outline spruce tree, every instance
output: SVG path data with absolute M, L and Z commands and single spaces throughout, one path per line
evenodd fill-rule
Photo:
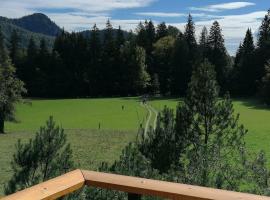
M 209 34 L 208 41 L 208 45 L 207 43 L 208 48 L 207 57 L 210 62 L 215 66 L 215 70 L 217 74 L 217 81 L 221 88 L 221 92 L 223 93 L 227 90 L 226 86 L 226 82 L 228 73 L 228 58 L 226 50 L 224 43 L 224 39 L 222 33 L 221 27 L 217 21 L 215 21 L 211 27 Z
M 183 96 L 185 94 L 187 87 L 189 79 L 190 78 L 188 74 L 189 74 L 191 69 L 187 68 L 192 66 L 189 65 L 188 57 L 189 55 L 189 50 L 187 42 L 183 34 L 179 33 L 177 38 L 176 38 L 173 55 L 172 66 L 171 88 L 171 94 L 179 96 L 179 95 Z
M 47 122 L 46 121 L 46 126 L 42 126 L 39 131 L 35 134 L 35 138 L 29 140 L 28 143 L 23 144 L 20 139 L 17 143 L 16 147 L 16 151 L 13 157 L 11 164 L 13 172 L 13 175 L 9 182 L 6 185 L 5 190 L 5 194 L 10 194 L 47 180 L 65 173 L 73 168 L 72 155 L 72 151 L 70 146 L 67 142 L 67 138 L 63 128 L 56 125 L 51 116 Z
M 104 94 L 111 95 L 115 93 L 116 92 L 115 81 L 116 81 L 115 70 L 116 63 L 115 59 L 117 52 L 114 35 L 113 32 L 113 28 L 109 20 L 108 20 L 106 24 L 105 32 L 104 33 L 103 46 L 102 57 L 103 59 L 101 72 L 103 75 L 104 80 L 107 80 L 101 83 L 101 90 Z
M 1 25 L 0 27 L 0 63 L 5 62 L 8 58 L 8 54 L 7 54 L 4 42 L 4 37 L 1 29 Z
M 10 41 L 9 54 L 10 58 L 11 58 L 12 62 L 16 67 L 18 63 L 20 58 L 20 45 L 19 47 L 20 40 L 19 36 L 16 30 L 15 29 L 12 33 Z
M 207 50 L 208 38 L 208 31 L 206 27 L 204 26 L 201 33 L 200 38 L 199 44 L 200 52 L 201 55 L 203 59 L 206 58 L 207 54 Z
M 102 50 L 99 31 L 95 23 L 91 31 L 91 35 L 89 41 L 88 47 L 89 55 L 89 66 L 87 71 L 89 87 L 89 92 L 90 96 L 97 95 L 101 89 L 100 87 L 102 79 L 102 75 L 100 71 L 101 57 L 101 50 Z
M 257 44 L 258 46 L 255 53 L 255 65 L 257 69 L 256 78 L 257 82 L 261 82 L 259 81 L 262 80 L 262 77 L 265 76 L 265 66 L 270 58 L 270 10 L 269 10 L 262 21 L 262 23 L 259 29 L 258 39 Z
M 257 70 L 255 66 L 254 59 L 255 47 L 252 34 L 251 29 L 247 29 L 246 35 L 243 42 L 239 48 L 235 61 L 235 63 L 233 73 L 235 77 L 234 76 L 234 80 L 233 91 L 238 95 L 255 95 L 256 91 L 256 78 Z
M 190 49 L 192 49 L 196 46 L 197 42 L 196 44 L 195 33 L 195 25 L 193 21 L 192 16 L 189 14 L 187 23 L 185 27 L 185 30 L 184 35 L 187 41 L 187 43 Z
M 270 61 L 268 61 L 268 62 L 265 66 L 265 74 L 263 78 L 262 79 L 262 87 L 260 91 L 260 95 L 262 96 L 264 102 L 268 104 L 269 106 L 270 102 Z
M 168 36 L 168 30 L 165 22 L 161 22 L 163 23 L 158 24 L 156 32 L 156 40 L 160 40 L 159 39 L 164 37 L 167 36 Z

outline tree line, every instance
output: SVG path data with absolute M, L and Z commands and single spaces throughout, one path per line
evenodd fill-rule
M 186 91 L 193 67 L 198 63 L 207 58 L 215 67 L 217 74 L 217 80 L 222 92 L 229 91 L 234 96 L 250 96 L 261 95 L 267 99 L 269 83 L 265 66 L 270 58 L 270 12 L 268 12 L 263 20 L 259 31 L 257 45 L 255 45 L 251 29 L 247 30 L 246 35 L 238 50 L 234 60 L 228 54 L 224 44 L 224 38 L 219 24 L 216 20 L 208 31 L 204 26 L 197 42 L 195 34 L 195 25 L 190 14 L 183 33 L 175 27 L 167 25 L 163 22 L 155 26 L 151 20 L 139 23 L 134 33 L 132 32 L 126 33 L 119 27 L 115 32 L 109 20 L 101 38 L 100 31 L 94 24 L 89 38 L 81 33 L 69 33 L 63 30 L 56 38 L 52 50 L 48 49 L 45 40 L 41 40 L 39 48 L 32 39 L 30 41 L 26 52 L 20 49 L 20 36 L 14 31 L 10 40 L 9 52 L 12 62 L 16 67 L 19 78 L 24 81 L 28 90 L 28 96 L 35 97 L 82 97 L 138 95 L 145 93 L 168 95 L 184 95 Z
M 245 137 L 248 133 L 244 126 L 239 123 L 239 116 L 234 113 L 232 102 L 228 94 L 219 97 L 220 91 L 214 66 L 205 60 L 194 68 L 191 79 L 188 85 L 188 89 L 183 101 L 176 108 L 176 112 L 172 109 L 165 107 L 158 116 L 156 129 L 150 128 L 146 135 L 141 128 L 138 134 L 137 140 L 127 145 L 123 150 L 119 158 L 113 164 L 105 163 L 100 163 L 98 171 L 141 177 L 216 188 L 265 195 L 269 195 L 269 183 L 270 177 L 264 152 L 254 153 L 249 152 L 245 144 Z M 5 193 L 9 194 L 47 180 L 78 167 L 72 158 L 72 147 L 68 142 L 63 129 L 56 125 L 51 116 L 44 127 L 43 125 L 32 140 L 24 144 L 19 140 L 16 146 L 16 150 L 12 162 L 13 175 L 5 187 Z M 65 199 L 97 200 L 108 199 L 127 199 L 127 193 L 90 187 L 66 197 Z M 155 197 L 143 197 L 143 199 L 160 199 Z

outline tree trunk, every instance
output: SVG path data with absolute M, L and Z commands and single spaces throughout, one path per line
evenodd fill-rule
M 3 134 L 4 132 L 4 118 L 0 113 L 0 134 Z

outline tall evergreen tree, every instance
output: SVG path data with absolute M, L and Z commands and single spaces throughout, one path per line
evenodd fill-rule
M 115 71 L 116 61 L 115 59 L 117 51 L 115 41 L 113 30 L 113 28 L 109 20 L 108 20 L 106 24 L 106 28 L 104 33 L 103 46 L 102 56 L 103 58 L 102 66 L 102 70 L 101 72 L 103 76 L 103 80 L 107 80 L 102 82 L 102 87 L 101 88 L 103 93 L 111 95 L 116 92 L 115 81 L 116 83 L 115 74 L 116 76 Z
M 4 42 L 4 38 L 1 27 L 0 25 L 0 63 L 1 63 L 7 60 L 8 59 L 8 55 L 6 51 Z
M 222 33 L 222 31 L 218 22 L 216 21 L 215 21 L 212 26 L 209 33 L 208 42 L 207 47 L 208 45 L 208 51 L 207 53 L 209 61 L 215 66 L 215 70 L 217 74 L 217 79 L 218 83 L 221 87 L 221 91 L 223 92 L 227 90 L 226 85 L 227 75 L 229 70 L 228 67 L 228 58 L 226 50 L 224 43 L 224 39 Z
M 88 75 L 89 91 L 90 96 L 96 95 L 100 92 L 98 91 L 102 89 L 98 87 L 100 86 L 102 79 L 102 74 L 100 73 L 101 55 L 101 44 L 99 30 L 95 24 L 92 29 L 91 32 L 91 36 L 89 40 L 89 43 L 88 48 L 90 60 L 89 62 L 89 66 L 87 71 Z
M 233 90 L 237 95 L 254 95 L 256 92 L 256 79 L 257 69 L 255 66 L 254 59 L 255 47 L 252 34 L 251 29 L 247 29 L 246 35 L 244 39 L 243 44 L 240 45 L 235 61 L 233 72 L 234 79 Z
M 12 33 L 10 41 L 9 54 L 10 58 L 11 58 L 12 62 L 16 67 L 18 63 L 20 58 L 20 45 L 19 47 L 20 40 L 19 36 L 16 30 L 15 29 Z
M 168 30 L 165 22 L 161 22 L 163 23 L 158 24 L 156 32 L 156 40 L 160 40 L 159 39 L 164 37 L 167 36 L 168 36 Z
M 207 49 L 208 39 L 208 31 L 206 27 L 204 26 L 201 33 L 200 37 L 199 46 L 201 55 L 203 59 L 206 58 L 207 54 L 207 51 L 208 47 Z
M 189 49 L 194 49 L 196 47 L 197 43 L 195 37 L 195 25 L 193 21 L 192 16 L 189 14 L 187 23 L 185 27 L 185 30 L 184 35 L 186 39 Z
M 176 38 L 173 55 L 172 65 L 172 72 L 171 83 L 172 81 L 171 88 L 171 94 L 176 95 L 184 95 L 186 91 L 188 83 L 189 77 L 189 71 L 190 71 L 188 67 L 189 65 L 188 59 L 187 59 L 189 55 L 189 50 L 186 39 L 182 33 L 179 33 L 177 38 Z
M 260 94 L 263 99 L 263 101 L 269 105 L 270 103 L 270 59 L 267 64 L 265 66 L 265 74 L 263 78 L 262 79 L 262 88 L 260 90 Z
M 258 68 L 256 75 L 256 80 L 259 82 L 265 74 L 265 66 L 270 58 L 270 11 L 269 9 L 267 13 L 265 16 L 259 29 L 258 40 L 257 44 L 258 46 L 257 50 L 256 48 L 255 57 L 256 63 L 255 63 L 257 70 Z
M 184 103 L 178 106 L 178 112 L 181 111 L 181 115 L 176 122 L 177 129 L 185 130 L 185 139 L 189 145 L 186 149 L 186 152 L 180 158 L 179 168 L 180 180 L 188 183 L 211 187 L 220 188 L 239 191 L 242 184 L 248 184 L 253 189 L 260 193 L 267 185 L 258 186 L 259 181 L 251 177 L 256 174 L 253 167 L 255 166 L 265 171 L 265 166 L 260 167 L 258 162 L 252 167 L 252 159 L 247 159 L 244 138 L 248 131 L 239 123 L 239 115 L 235 115 L 233 108 L 232 102 L 226 94 L 223 100 L 219 100 L 219 89 L 214 68 L 207 60 L 194 69 L 186 98 L 184 99 Z M 268 177 L 268 172 L 267 171 L 259 178 Z M 250 177 L 246 174 L 252 174 Z

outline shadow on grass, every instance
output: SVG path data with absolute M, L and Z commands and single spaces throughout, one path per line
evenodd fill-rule
M 249 108 L 249 109 L 264 110 L 269 110 L 270 112 L 270 106 L 269 106 L 265 104 L 261 101 L 259 99 L 251 98 L 250 99 L 244 98 L 237 98 L 233 99 L 233 101 L 237 101 L 241 104 Z

